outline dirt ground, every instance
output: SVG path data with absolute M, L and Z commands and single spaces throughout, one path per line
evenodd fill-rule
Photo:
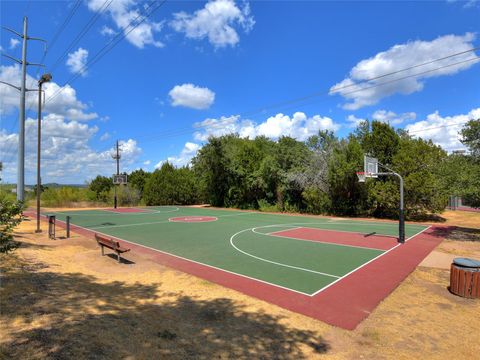
M 351 359 L 474 359 L 480 352 L 478 333 L 480 326 L 480 301 L 461 298 L 448 293 L 449 267 L 452 257 L 465 256 L 480 259 L 480 213 L 450 212 L 443 213 L 446 224 L 459 226 L 422 264 L 353 331 L 342 330 L 192 276 L 162 266 L 135 253 L 126 253 L 127 263 L 119 264 L 110 256 L 101 257 L 95 242 L 75 234 L 71 239 L 48 240 L 45 233 L 34 234 L 35 221 L 26 221 L 17 229 L 16 238 L 22 245 L 12 254 L 0 255 L 1 271 L 0 358 L 31 359 L 121 359 L 239 359 L 308 359 L 312 358 Z M 56 235 L 64 235 L 61 229 Z

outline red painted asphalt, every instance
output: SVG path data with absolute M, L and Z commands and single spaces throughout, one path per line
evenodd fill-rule
M 389 250 L 398 244 L 397 239 L 392 237 L 374 235 L 366 236 L 364 234 L 356 233 L 341 232 L 311 228 L 302 227 L 298 228 L 270 233 L 268 235 L 291 238 L 302 240 L 317 241 L 319 242 L 354 246 L 384 250 Z
M 352 330 L 375 309 L 378 304 L 396 288 L 443 239 L 453 227 L 439 226 L 433 226 L 405 243 L 396 247 L 369 263 L 313 296 L 309 296 L 268 284 L 249 278 L 197 263 L 152 249 L 121 239 L 116 239 L 134 251 L 140 253 L 161 264 L 188 273 L 290 310 L 342 328 Z M 72 225 L 71 230 L 93 239 L 95 232 Z M 35 217 L 35 212 L 25 212 L 25 215 Z M 64 226 L 63 222 L 56 220 L 60 226 Z

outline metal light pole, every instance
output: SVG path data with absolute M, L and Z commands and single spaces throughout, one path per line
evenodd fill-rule
M 42 86 L 43 84 L 52 80 L 52 74 L 43 74 L 38 83 L 38 122 L 37 145 L 37 179 L 36 194 L 37 210 L 36 208 L 37 227 L 36 231 L 37 233 L 41 232 L 40 225 L 40 208 L 41 186 L 41 133 L 41 124 L 42 114 L 41 116 L 42 104 L 41 100 L 42 98 Z

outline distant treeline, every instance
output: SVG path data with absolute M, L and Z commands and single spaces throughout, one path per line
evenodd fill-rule
M 355 173 L 363 169 L 363 157 L 365 153 L 378 158 L 379 162 L 400 173 L 405 180 L 405 204 L 407 217 L 412 218 L 444 210 L 449 195 L 460 195 L 475 207 L 480 207 L 480 181 L 479 120 L 471 120 L 461 132 L 462 141 L 470 148 L 470 153 L 448 155 L 443 149 L 429 141 L 413 137 L 382 122 L 362 122 L 348 138 L 339 139 L 332 132 L 322 131 L 303 142 L 287 137 L 281 137 L 277 142 L 261 136 L 251 140 L 232 135 L 210 138 L 199 151 L 189 167 L 176 168 L 167 162 L 152 173 L 137 169 L 128 175 L 129 186 L 121 186 L 119 190 L 119 200 L 122 205 L 162 205 L 208 203 L 214 206 L 264 210 L 357 216 L 361 215 L 393 218 L 397 217 L 399 197 L 398 179 L 390 177 L 383 177 L 360 184 Z M 99 176 L 89 184 L 89 191 L 95 194 L 94 199 L 98 201 L 111 200 L 112 182 L 110 178 Z
M 209 203 L 214 206 L 261 210 L 356 216 L 397 217 L 399 197 L 398 180 L 393 177 L 381 177 L 367 180 L 364 184 L 358 182 L 356 172 L 363 170 L 363 155 L 368 154 L 378 158 L 381 163 L 401 174 L 405 182 L 405 205 L 407 219 L 440 212 L 446 207 L 449 194 L 460 196 L 471 206 L 480 207 L 480 120 L 470 120 L 460 132 L 461 141 L 469 148 L 469 153 L 448 155 L 443 149 L 429 141 L 413 137 L 403 130 L 395 130 L 390 125 L 377 121 L 361 123 L 347 138 L 339 139 L 331 132 L 323 130 L 303 143 L 287 136 L 274 141 L 262 136 L 252 140 L 233 135 L 211 137 L 192 160 L 190 166 L 178 168 L 167 162 L 153 172 L 137 170 L 128 174 L 128 186 L 117 186 L 119 206 L 189 204 Z M 67 186 L 42 188 L 42 206 L 108 205 L 113 203 L 114 190 L 111 178 L 99 175 L 84 188 Z M 9 191 L 6 196 L 15 198 Z

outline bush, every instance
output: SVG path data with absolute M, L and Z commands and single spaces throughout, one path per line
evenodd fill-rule
M 44 191 L 41 195 L 42 205 L 48 207 L 66 207 L 71 206 L 75 203 L 91 201 L 96 199 L 96 194 L 89 190 L 84 188 L 68 187 L 61 187 L 59 188 L 49 188 Z
M 7 253 L 15 249 L 18 245 L 13 239 L 13 230 L 23 219 L 23 204 L 20 202 L 10 200 L 6 197 L 2 196 L 0 199 L 0 253 Z
M 141 199 L 141 191 L 135 188 L 130 184 L 126 186 L 117 186 L 117 198 L 119 206 L 137 206 Z M 111 199 L 113 197 L 114 188 L 110 192 Z
M 267 201 L 263 199 L 261 199 L 257 201 L 258 205 L 258 210 L 262 212 L 276 212 L 280 211 L 280 210 L 276 204 L 271 204 Z

